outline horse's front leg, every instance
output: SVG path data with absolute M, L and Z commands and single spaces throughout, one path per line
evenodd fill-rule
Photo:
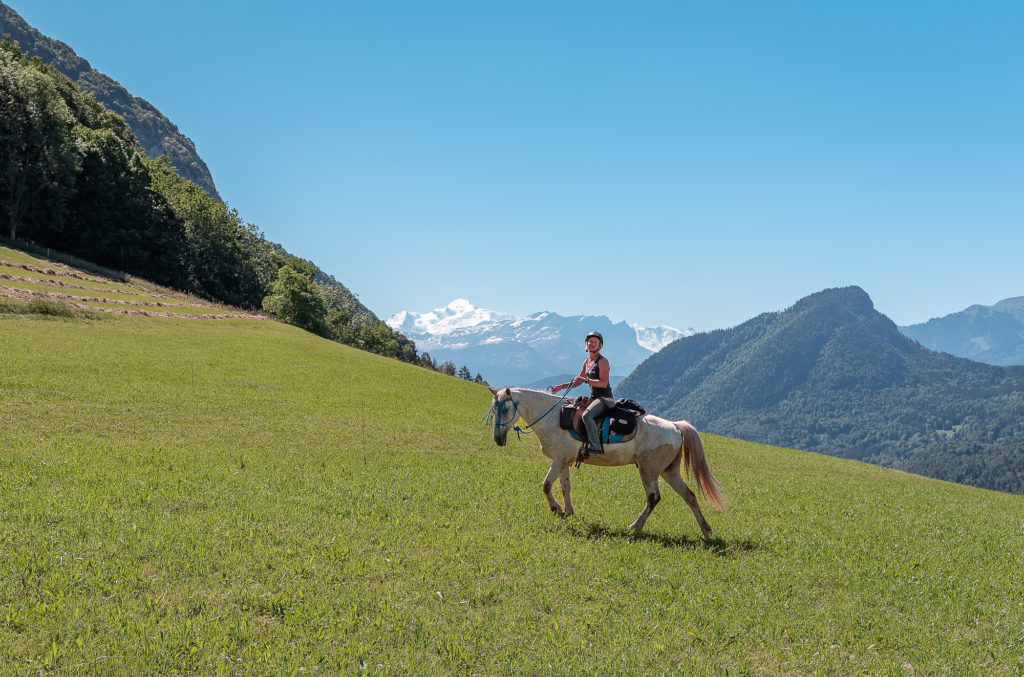
M 559 482 L 563 496 L 564 502 L 564 512 L 565 516 L 570 516 L 574 514 L 574 509 L 572 505 L 570 494 L 570 488 L 569 465 L 566 465 L 561 471 L 559 475 Z
M 568 464 L 556 458 L 552 462 L 552 464 L 544 479 L 542 487 L 550 508 L 554 512 L 560 516 L 565 516 L 566 512 L 562 508 L 554 497 L 552 491 L 554 480 L 559 479 L 562 487 L 563 495 L 566 501 L 566 507 L 572 515 L 572 507 L 569 499 L 567 478 Z M 564 480 L 560 479 L 565 476 Z

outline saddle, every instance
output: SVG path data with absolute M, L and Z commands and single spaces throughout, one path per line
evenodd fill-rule
M 645 409 L 633 400 L 624 398 L 616 400 L 614 408 L 596 421 L 602 444 L 612 444 L 631 440 L 636 435 L 637 420 L 645 414 Z M 569 431 L 571 436 L 578 441 L 586 441 L 586 432 L 582 417 L 592 400 L 591 397 L 583 396 L 564 400 L 559 413 L 559 423 L 561 428 Z

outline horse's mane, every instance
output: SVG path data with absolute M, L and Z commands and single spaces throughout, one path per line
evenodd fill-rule
M 550 392 L 546 390 L 540 390 L 535 388 L 519 387 L 515 389 L 521 392 L 526 392 L 544 395 L 549 397 L 556 398 L 561 398 L 563 395 L 558 395 Z

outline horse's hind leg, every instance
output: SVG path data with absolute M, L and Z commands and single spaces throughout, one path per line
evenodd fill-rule
M 704 537 L 707 538 L 711 537 L 712 529 L 705 519 L 701 511 L 696 497 L 686 484 L 680 473 L 680 466 L 677 461 L 661 473 L 661 477 L 678 493 L 690 507 L 693 512 Z
M 573 508 L 570 496 L 570 488 L 569 467 L 567 464 L 559 475 L 559 482 L 563 496 L 564 502 L 564 512 L 565 516 L 570 516 L 574 514 L 574 508 Z
M 629 526 L 630 530 L 638 532 L 642 531 L 644 524 L 656 505 L 660 500 L 660 494 L 658 486 L 658 472 L 651 469 L 647 464 L 641 464 L 639 469 L 646 496 L 646 504 L 643 510 L 634 522 Z

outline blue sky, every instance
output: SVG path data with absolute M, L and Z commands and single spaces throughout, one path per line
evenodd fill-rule
M 761 312 L 784 309 L 806 295 L 832 286 L 860 285 L 897 324 L 908 324 L 1024 293 L 1024 2 L 878 2 L 404 2 L 184 0 L 161 4 L 110 0 L 4 0 L 37 29 L 70 45 L 79 55 L 166 114 L 196 144 L 225 200 L 268 237 L 333 274 L 383 319 L 400 310 L 428 311 L 461 296 L 482 307 L 523 315 L 542 310 L 704 330 L 734 326 Z

